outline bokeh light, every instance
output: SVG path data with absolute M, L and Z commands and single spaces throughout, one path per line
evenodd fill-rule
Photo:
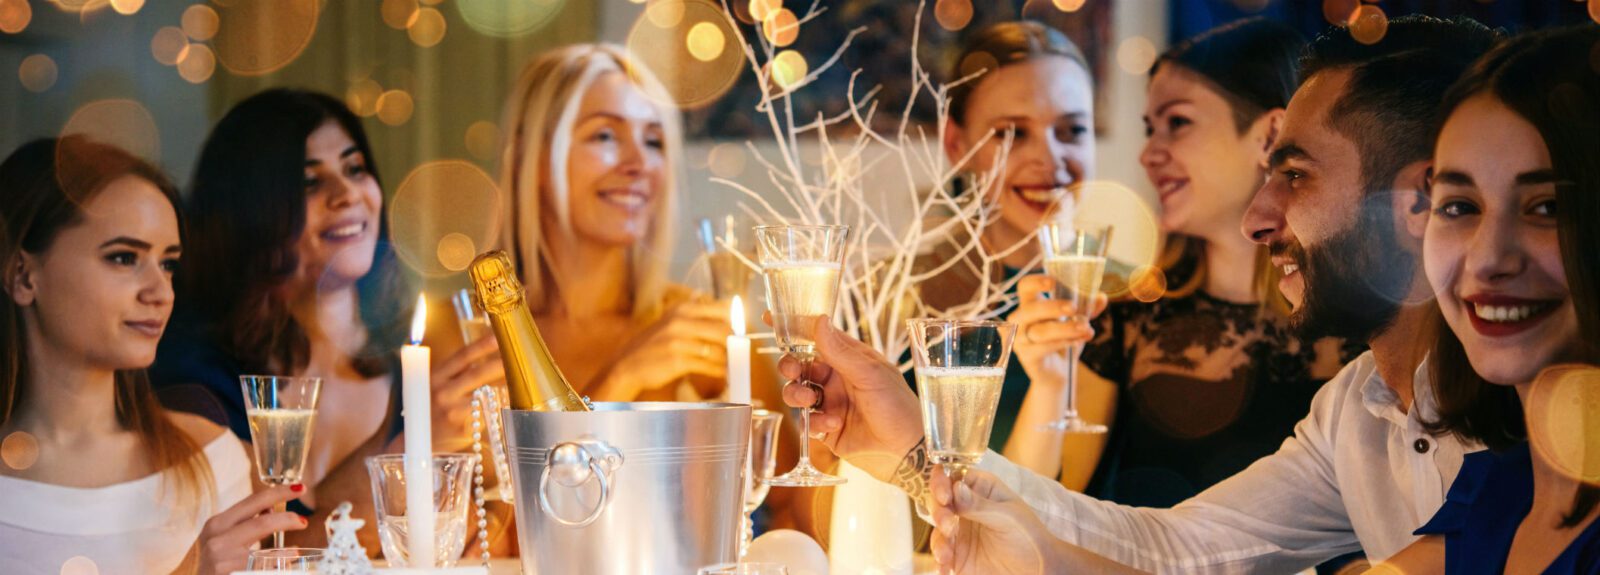
M 22 431 L 14 431 L 0 441 L 0 461 L 12 469 L 19 471 L 31 468 L 37 461 L 39 453 L 38 441 L 33 435 Z
M 66 560 L 59 571 L 59 575 L 99 575 L 98 565 L 90 558 L 83 556 L 75 556 Z
M 1600 23 L 1600 0 L 1588 0 L 1587 6 L 1589 15 L 1596 23 Z
M 782 8 L 783 3 L 782 0 L 749 0 L 745 4 L 748 14 L 754 21 L 745 22 L 751 24 L 765 20 L 778 10 Z
M 410 94 L 402 90 L 388 90 L 381 95 L 377 102 L 377 117 L 384 123 L 391 126 L 396 126 L 406 123 L 412 116 L 414 109 L 414 103 Z
M 1584 365 L 1560 365 L 1546 369 L 1535 379 L 1527 395 L 1527 425 L 1533 449 L 1564 475 L 1588 483 L 1600 483 L 1600 368 Z
M 208 80 L 214 74 L 216 63 L 216 56 L 210 47 L 204 44 L 190 44 L 176 65 L 180 76 L 190 83 L 199 84 Z
M 1386 14 L 1377 5 L 1363 4 L 1350 14 L 1349 27 L 1352 37 L 1359 42 L 1370 45 L 1381 41 L 1387 31 L 1388 21 Z
M 0 32 L 11 34 L 17 34 L 25 30 L 31 21 L 32 15 L 32 10 L 28 0 L 0 0 Z
M 687 109 L 700 107 L 720 97 L 732 87 L 745 65 L 742 51 L 732 43 L 736 35 L 720 7 L 709 0 L 651 0 L 650 8 L 635 21 L 627 37 L 626 46 L 642 65 L 654 72 L 664 87 L 670 101 L 664 103 Z M 700 24 L 705 24 L 718 31 L 725 42 L 721 51 L 712 59 L 705 60 L 691 51 L 690 33 L 696 30 L 708 30 Z M 650 16 L 650 10 L 664 4 L 673 4 L 683 11 L 677 26 L 664 28 L 655 24 Z M 698 39 L 693 42 L 699 51 L 702 40 Z M 702 35 L 708 32 L 694 32 Z
M 450 271 L 457 272 L 465 270 L 470 264 L 477 254 L 477 248 L 472 239 L 463 234 L 456 232 L 451 232 L 440 239 L 436 252 L 437 258 L 441 266 Z
M 111 5 L 107 0 L 48 0 L 50 3 L 55 4 L 57 8 L 66 13 L 81 14 L 91 13 Z
M 710 149 L 707 159 L 707 166 L 712 173 L 719 177 L 729 179 L 737 178 L 743 173 L 746 163 L 746 152 L 742 145 L 735 143 L 727 142 L 716 144 Z
M 1159 266 L 1149 265 L 1136 267 L 1129 277 L 1129 295 L 1138 301 L 1148 303 L 1156 301 L 1166 294 L 1168 282 L 1163 270 Z
M 770 74 L 773 81 L 781 88 L 788 89 L 795 87 L 804 80 L 809 71 L 808 64 L 801 54 L 793 50 L 786 50 L 777 54 L 770 63 Z
M 498 188 L 491 177 L 471 162 L 459 160 L 445 160 L 427 163 L 412 171 L 397 188 L 388 213 L 392 240 L 397 254 L 404 263 L 426 277 L 440 277 L 465 268 L 480 245 L 487 248 L 498 236 L 501 223 Z
M 939 25 L 948 31 L 957 31 L 967 26 L 973 17 L 973 8 L 971 0 L 938 0 L 935 5 L 934 14 Z
M 481 34 L 498 37 L 520 36 L 534 31 L 549 23 L 565 6 L 567 0 L 455 0 L 453 3 L 468 26 Z
M 799 30 L 799 20 L 793 12 L 787 9 L 781 8 L 770 14 L 768 18 L 763 19 L 761 29 L 764 36 L 772 45 L 780 47 L 789 46 L 798 38 Z
M 1122 41 L 1118 48 L 1117 55 L 1119 66 L 1127 73 L 1141 76 L 1147 73 L 1158 56 L 1158 51 L 1153 43 L 1147 38 L 1140 36 L 1133 36 Z
M 690 53 L 698 60 L 704 62 L 711 62 L 720 56 L 726 45 L 726 38 L 717 26 L 708 22 L 701 22 L 694 25 L 690 30 L 687 36 L 687 46 Z
M 1058 9 L 1065 12 L 1074 12 L 1082 8 L 1086 2 L 1086 0 L 1052 0 L 1053 5 Z
M 409 38 L 420 47 L 431 47 L 438 44 L 445 37 L 447 25 L 444 16 L 437 9 L 429 7 L 419 9 L 414 16 L 411 27 L 407 30 Z
M 1105 293 L 1114 298 L 1129 294 L 1136 272 L 1143 268 L 1154 266 L 1162 248 L 1160 229 L 1154 211 L 1140 195 L 1122 184 L 1106 180 L 1086 181 L 1078 190 L 1076 212 L 1080 221 L 1113 226 L 1113 239 L 1108 247 L 1106 275 L 1102 288 Z
M 106 99 L 92 102 L 83 106 L 74 112 L 60 132 L 60 136 L 80 134 L 91 140 L 115 146 L 152 163 L 160 164 L 160 136 L 155 120 L 145 107 L 135 101 L 126 99 Z
M 500 137 L 500 131 L 496 123 L 485 121 L 477 121 L 470 125 L 465 134 L 465 144 L 469 154 L 482 161 L 491 161 L 495 159 Z
M 380 9 L 381 18 L 385 25 L 397 30 L 405 30 L 410 27 L 420 8 L 418 0 L 383 0 Z
M 204 41 L 212 39 L 217 34 L 220 24 L 220 18 L 215 10 L 205 4 L 196 4 L 186 8 L 181 17 L 182 32 L 195 41 Z
M 370 117 L 376 114 L 378 110 L 378 103 L 383 94 L 383 87 L 371 78 L 363 78 L 352 83 L 346 94 L 346 104 L 353 112 L 362 117 Z
M 231 0 L 225 4 L 219 4 L 219 28 L 213 42 L 217 62 L 234 74 L 246 76 L 259 76 L 281 69 L 301 54 L 310 42 L 316 30 L 319 14 L 319 0 Z
M 1347 25 L 1355 11 L 1360 5 L 1360 0 L 1323 0 L 1322 7 L 1324 17 L 1327 22 L 1334 25 Z
M 156 61 L 167 66 L 173 66 L 177 64 L 189 42 L 183 30 L 177 27 L 167 26 L 157 30 L 151 41 L 151 53 Z
M 987 51 L 980 50 L 972 53 L 963 59 L 959 66 L 959 72 L 961 77 L 966 77 L 984 71 L 997 69 L 999 65 L 998 61 L 992 54 Z
M 53 59 L 46 55 L 40 54 L 35 54 L 24 58 L 19 67 L 18 72 L 19 78 L 24 88 L 35 93 L 43 92 L 53 87 L 58 79 L 58 68 Z
M 123 15 L 131 15 L 136 13 L 144 6 L 144 0 L 110 0 L 110 4 L 114 11 Z
M 675 0 L 651 0 L 647 5 L 645 14 L 651 23 L 661 28 L 672 28 L 682 23 L 686 8 L 683 2 Z

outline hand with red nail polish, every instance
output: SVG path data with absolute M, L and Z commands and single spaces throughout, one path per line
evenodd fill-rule
M 278 531 L 297 531 L 307 528 L 308 521 L 296 513 L 285 511 L 273 511 L 280 505 L 297 498 L 306 488 L 300 484 L 279 486 L 258 491 L 229 508 L 216 514 L 205 523 L 195 544 L 198 555 L 197 575 L 221 575 L 244 570 L 251 546 Z

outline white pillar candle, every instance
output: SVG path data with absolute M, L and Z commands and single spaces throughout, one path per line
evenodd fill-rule
M 426 305 L 424 296 L 419 296 L 411 330 L 411 344 L 403 346 L 401 351 L 405 468 L 407 547 L 410 567 L 431 568 L 435 566 L 435 518 L 433 495 L 433 481 L 431 415 L 430 348 L 421 345 L 426 323 Z
M 727 378 L 729 403 L 751 404 L 751 341 L 746 335 L 745 314 L 741 296 L 735 295 L 732 300 L 730 314 L 733 334 L 727 337 Z

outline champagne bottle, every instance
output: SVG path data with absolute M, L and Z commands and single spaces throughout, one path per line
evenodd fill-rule
M 589 411 L 588 407 L 563 376 L 551 357 L 526 304 L 521 283 L 517 278 L 511 258 L 506 252 L 497 250 L 479 255 L 469 268 L 475 302 L 487 313 L 499 346 L 510 394 L 511 408 L 518 410 L 549 411 Z

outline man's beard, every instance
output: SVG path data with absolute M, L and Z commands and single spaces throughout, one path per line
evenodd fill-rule
M 1400 245 L 1387 202 L 1375 201 L 1377 194 L 1370 194 L 1360 210 L 1355 224 L 1308 250 L 1297 242 L 1276 242 L 1271 247 L 1272 255 L 1289 254 L 1295 259 L 1304 285 L 1302 300 L 1290 316 L 1290 325 L 1304 338 L 1311 339 L 1328 336 L 1366 342 L 1387 328 L 1394 320 L 1411 287 L 1416 265 L 1416 255 Z

